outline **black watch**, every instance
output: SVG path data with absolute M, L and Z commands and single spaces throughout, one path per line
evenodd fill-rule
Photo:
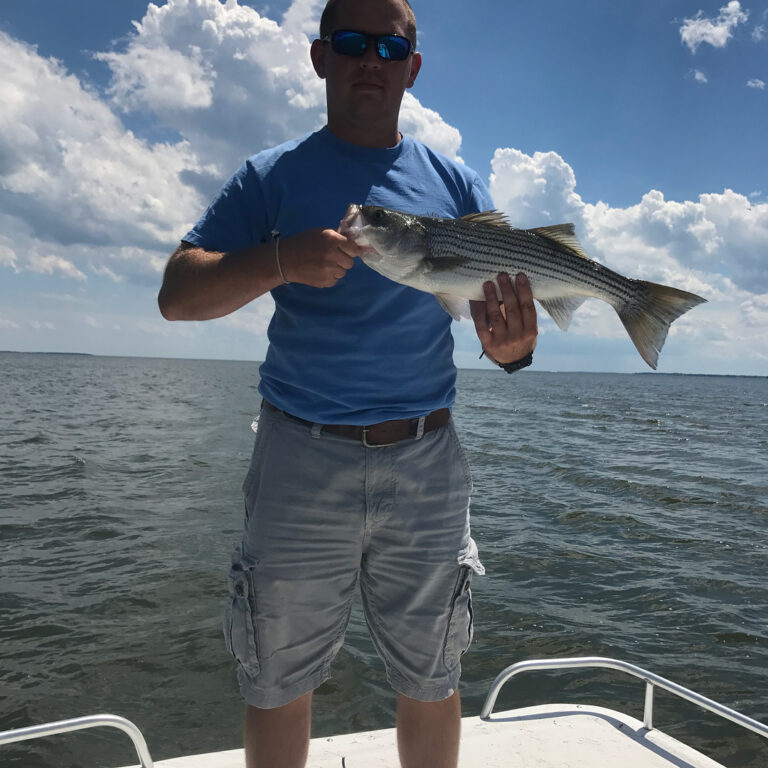
M 499 363 L 497 360 L 497 365 L 508 373 L 513 373 L 532 364 L 533 357 L 531 351 L 526 356 L 516 361 L 508 363 Z

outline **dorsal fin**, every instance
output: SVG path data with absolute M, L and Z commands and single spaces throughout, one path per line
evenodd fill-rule
M 504 213 L 494 209 L 488 211 L 473 213 L 460 217 L 460 220 L 474 223 L 511 228 L 509 221 Z
M 572 223 L 563 224 L 537 228 L 526 230 L 529 232 L 551 240 L 566 248 L 578 256 L 589 259 L 575 235 L 574 226 Z

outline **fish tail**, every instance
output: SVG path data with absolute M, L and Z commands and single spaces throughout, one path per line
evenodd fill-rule
M 697 295 L 667 286 L 640 280 L 632 280 L 636 287 L 633 296 L 616 310 L 632 341 L 643 359 L 652 369 L 656 370 L 659 354 L 665 341 L 672 322 L 692 308 L 706 301 Z

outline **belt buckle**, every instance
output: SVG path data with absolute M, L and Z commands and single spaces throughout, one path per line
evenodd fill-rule
M 385 443 L 380 443 L 372 444 L 368 442 L 367 438 L 367 434 L 369 427 L 363 425 L 361 440 L 363 445 L 368 448 L 380 448 L 393 446 L 397 442 Z

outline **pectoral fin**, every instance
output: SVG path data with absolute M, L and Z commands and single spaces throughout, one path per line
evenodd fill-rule
M 433 294 L 444 310 L 456 321 L 460 321 L 461 317 L 471 319 L 470 309 L 468 300 L 448 294 L 439 294 Z

